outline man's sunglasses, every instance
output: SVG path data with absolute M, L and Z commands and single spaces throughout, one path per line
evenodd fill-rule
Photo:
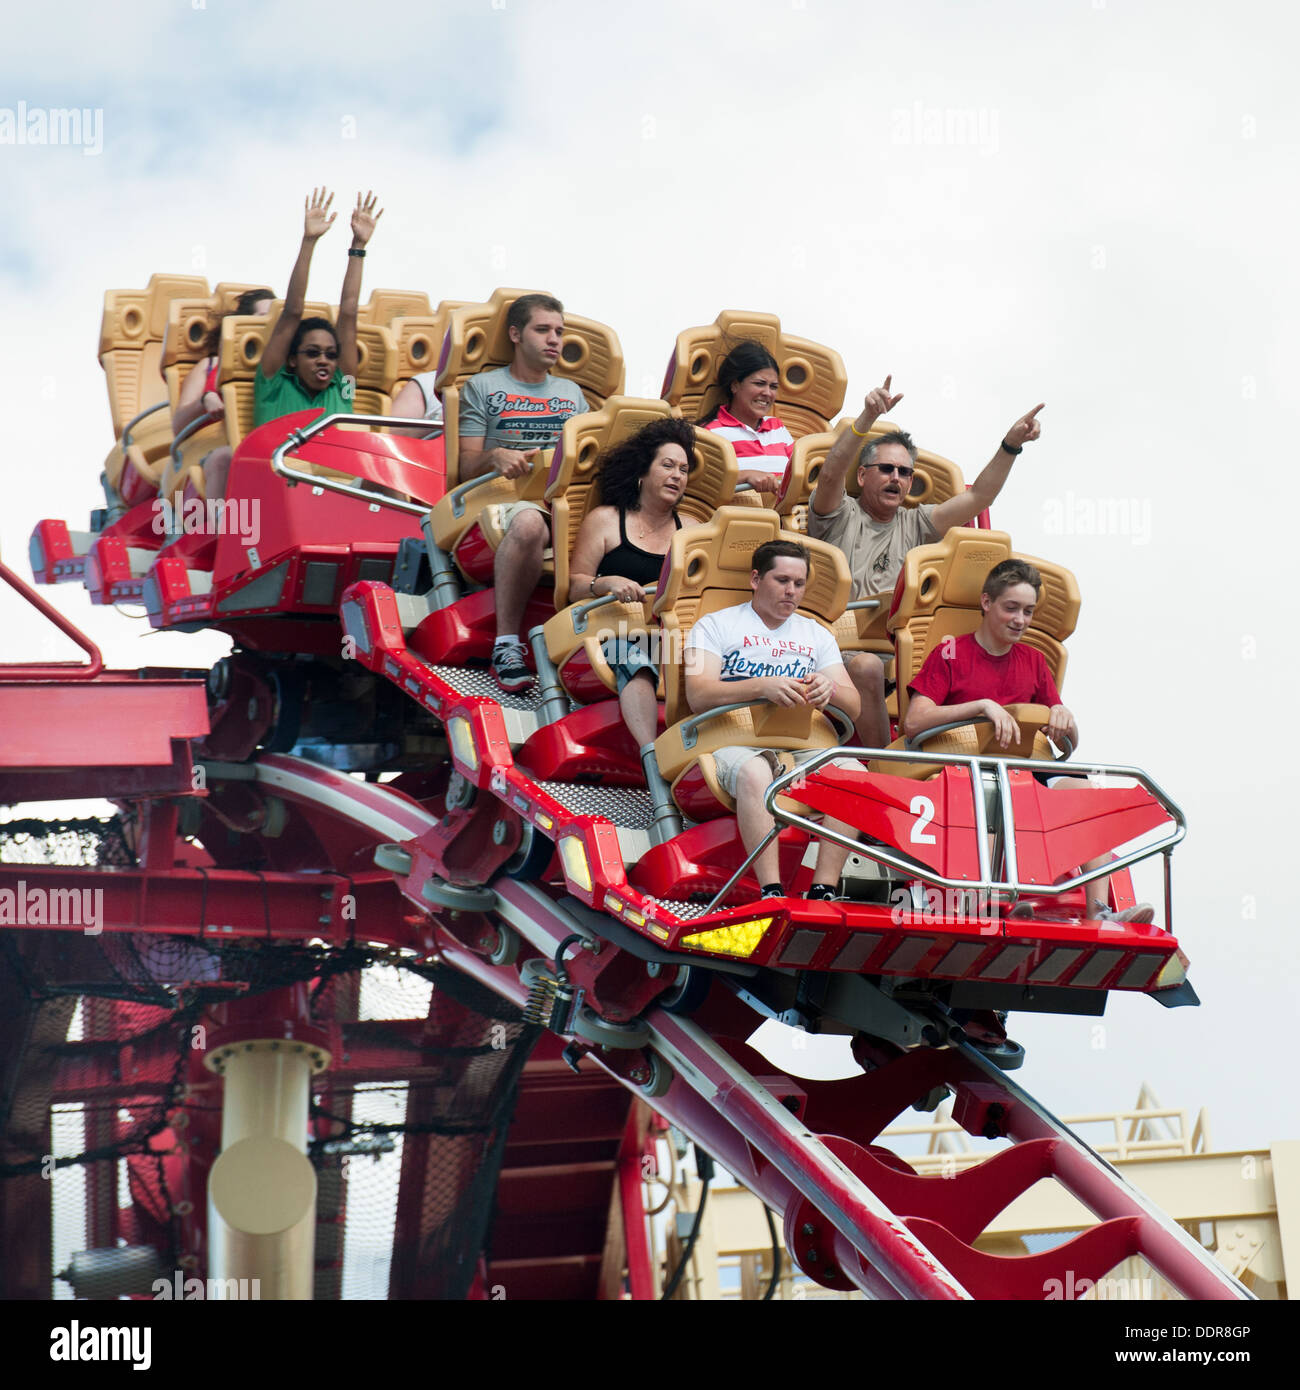
M 323 349 L 318 347 L 307 347 L 300 350 L 302 355 L 311 360 L 315 359 L 322 356 L 328 360 L 336 360 L 340 354 L 336 348 Z
M 903 466 L 887 463 L 874 463 L 864 466 L 877 468 L 884 476 L 890 476 L 896 473 L 903 480 L 910 480 L 914 475 L 914 468 L 907 466 Z

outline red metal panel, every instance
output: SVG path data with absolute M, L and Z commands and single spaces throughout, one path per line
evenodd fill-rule
M 0 685 L 0 768 L 53 768 L 169 766 L 173 759 L 173 740 L 199 737 L 209 731 L 203 681 L 173 677 L 143 678 L 134 672 L 109 671 L 90 681 L 73 684 L 5 679 Z

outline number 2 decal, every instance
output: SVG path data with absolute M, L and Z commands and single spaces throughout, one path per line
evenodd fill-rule
M 926 832 L 926 828 L 933 819 L 935 812 L 934 804 L 926 797 L 918 795 L 911 800 L 909 811 L 918 817 L 910 832 L 910 842 L 918 844 L 936 844 L 935 836 Z

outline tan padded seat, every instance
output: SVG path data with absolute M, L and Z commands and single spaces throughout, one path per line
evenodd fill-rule
M 614 396 L 599 410 L 567 420 L 545 495 L 551 506 L 557 607 L 564 603 L 570 585 L 569 564 L 582 521 L 598 501 L 599 458 L 604 452 L 654 420 L 679 414 L 663 400 Z M 560 669 L 581 647 L 595 672 L 610 690 L 616 690 L 616 680 L 599 647 L 602 639 L 618 632 L 644 631 L 649 624 L 642 605 L 610 603 L 591 613 L 580 631 L 574 605 L 562 609 L 544 626 L 549 655 Z M 677 509 L 684 525 L 707 521 L 734 491 L 738 465 L 731 444 L 710 431 L 694 429 L 695 443 L 686 490 Z
M 394 319 L 408 315 L 430 316 L 433 311 L 427 293 L 401 290 L 377 289 L 371 291 L 369 298 L 358 310 L 358 323 L 391 327 Z
M 485 304 L 462 304 L 449 313 L 445 357 L 440 363 L 437 384 L 444 406 L 448 489 L 460 482 L 458 469 L 459 425 L 459 389 L 468 378 L 484 370 L 507 365 L 514 355 L 505 320 L 511 305 L 529 290 L 498 288 Z M 622 393 L 624 378 L 623 354 L 617 335 L 606 325 L 565 312 L 565 332 L 555 374 L 575 381 L 583 391 L 590 409 L 598 410 L 607 398 Z
M 389 326 L 395 338 L 397 350 L 396 376 L 392 393 L 395 397 L 399 388 L 416 375 L 437 369 L 450 315 L 453 310 L 464 306 L 468 301 L 444 300 L 430 313 L 400 315 L 392 319 Z
M 717 783 L 712 754 L 717 748 L 736 745 L 792 750 L 835 747 L 840 741 L 832 721 L 809 707 L 787 710 L 761 704 L 711 720 L 700 728 L 698 740 L 691 749 L 685 746 L 680 725 L 691 713 L 686 697 L 684 651 L 691 627 L 704 615 L 742 603 L 749 598 L 753 551 L 768 540 L 791 539 L 803 543 L 810 552 L 810 575 L 800 612 L 830 627 L 842 611 L 851 591 L 851 579 L 843 552 L 827 544 L 782 532 L 778 515 L 771 511 L 729 506 L 720 508 L 709 522 L 676 532 L 670 552 L 671 570 L 653 609 L 661 620 L 663 649 L 675 658 L 663 662 L 667 730 L 656 742 L 656 755 L 662 773 L 674 789 L 697 764 L 710 791 L 727 811 L 735 805 Z
M 119 490 L 128 461 L 148 486 L 155 486 L 165 467 L 171 440 L 170 411 L 157 410 L 134 427 L 130 444 L 124 447 L 121 440 L 126 425 L 145 408 L 168 400 L 168 387 L 161 371 L 163 344 L 172 299 L 208 295 L 207 281 L 201 277 L 154 274 L 144 290 L 116 290 L 106 292 L 101 324 L 98 355 L 106 377 L 115 443 L 105 459 L 104 472 L 111 487 Z
M 702 418 L 718 404 L 716 383 L 719 364 L 739 341 L 753 338 L 770 351 L 779 365 L 780 383 L 773 413 L 781 418 L 794 438 L 826 430 L 843 403 L 847 382 L 843 361 L 834 349 L 782 332 L 778 316 L 754 312 L 723 310 L 713 324 L 684 330 L 678 335 L 662 395 L 692 421 Z
M 205 297 L 209 291 L 205 278 L 155 273 L 144 290 L 106 291 L 100 332 L 99 359 L 106 373 L 115 436 L 120 438 L 125 424 L 147 406 L 165 398 L 160 370 L 162 343 L 167 324 L 171 299 Z
M 1076 627 L 1081 599 L 1074 574 L 1060 565 L 1013 552 L 1008 533 L 963 527 L 950 530 L 940 541 L 908 551 L 902 572 L 903 588 L 898 609 L 888 623 L 896 644 L 900 719 L 907 711 L 907 684 L 917 675 L 927 655 L 947 637 L 974 632 L 981 620 L 980 597 L 984 581 L 992 567 L 1011 557 L 1025 560 L 1040 570 L 1044 584 L 1024 641 L 1044 654 L 1059 689 L 1063 683 L 1067 658 L 1064 643 Z

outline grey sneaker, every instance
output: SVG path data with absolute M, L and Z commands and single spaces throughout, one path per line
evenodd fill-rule
M 507 693 L 516 693 L 528 687 L 535 679 L 528 665 L 526 648 L 520 641 L 495 645 L 489 673 L 498 686 Z

